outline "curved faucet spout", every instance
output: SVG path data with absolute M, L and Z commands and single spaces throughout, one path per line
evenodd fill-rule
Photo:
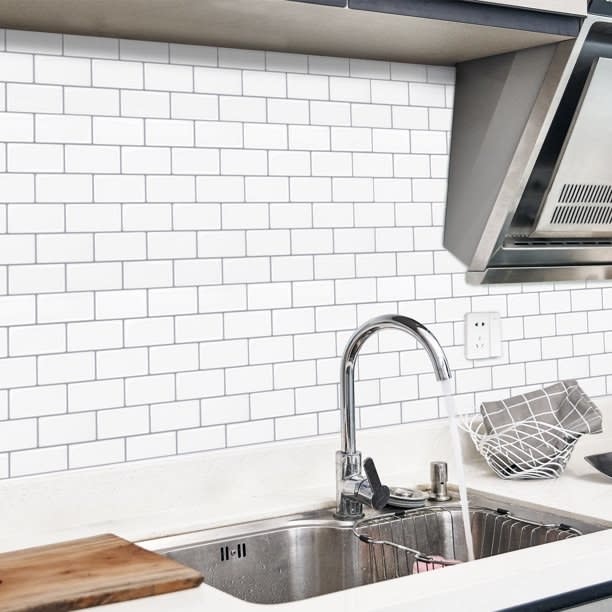
M 411 335 L 424 347 L 430 358 L 436 377 L 439 381 L 451 379 L 451 371 L 443 350 L 436 338 L 426 327 L 417 321 L 401 315 L 391 314 L 373 318 L 357 329 L 348 342 L 341 363 L 340 399 L 341 417 L 341 433 L 342 441 L 341 450 L 345 453 L 352 454 L 356 452 L 355 413 L 354 382 L 354 372 L 357 356 L 365 341 L 374 333 L 382 329 L 395 329 L 407 332 Z

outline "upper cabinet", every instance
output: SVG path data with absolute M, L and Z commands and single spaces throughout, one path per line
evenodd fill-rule
M 586 14 L 586 0 L 499 0 L 495 2 L 458 0 L 110 0 L 96 2 L 78 0 L 28 0 L 28 2 L 0 2 L 0 25 L 10 28 L 210 45 L 436 64 L 448 64 L 560 41 L 577 35 L 582 15 Z

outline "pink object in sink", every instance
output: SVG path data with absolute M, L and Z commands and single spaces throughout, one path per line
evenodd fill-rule
M 416 559 L 413 564 L 412 569 L 412 574 L 426 572 L 461 563 L 463 562 L 459 560 L 447 559 L 438 555 L 432 555 L 430 561 Z

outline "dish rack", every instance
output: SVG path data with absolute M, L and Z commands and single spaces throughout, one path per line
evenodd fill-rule
M 503 479 L 549 479 L 559 477 L 564 470 L 581 434 L 535 419 L 527 419 L 501 428 L 495 433 L 488 433 L 483 422 L 478 415 L 470 420 L 462 422 L 459 426 L 469 434 L 476 448 L 491 469 Z
M 353 534 L 368 546 L 369 563 L 373 582 L 404 576 L 449 566 L 468 559 L 460 507 L 445 506 L 399 512 L 357 522 L 353 527 Z M 516 517 L 505 511 L 482 508 L 470 508 L 471 523 L 476 560 L 482 558 L 582 535 L 580 531 L 564 525 L 547 525 Z

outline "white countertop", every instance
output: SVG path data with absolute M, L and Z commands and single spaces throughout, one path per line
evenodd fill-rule
M 332 506 L 334 494 L 334 457 L 339 435 L 315 439 L 228 450 L 197 455 L 0 482 L 1 551 L 107 532 L 134 540 L 143 540 L 218 526 Z M 408 606 L 421 606 L 431 610 L 453 609 L 479 612 L 511 606 L 609 580 L 612 563 L 612 529 L 594 534 L 448 568 L 348 590 L 271 608 L 296 611 L 347 610 L 364 612 L 406 610 Z M 612 523 L 612 481 L 594 471 L 584 460 L 585 455 L 612 450 L 612 432 L 581 438 L 562 477 L 551 481 L 504 481 L 493 475 L 475 452 L 466 452 L 466 473 L 469 488 Z M 410 485 L 427 480 L 430 460 L 448 460 L 451 482 L 454 473 L 445 421 L 412 424 L 358 432 L 358 448 L 375 458 L 382 478 L 386 483 Z M 229 612 L 255 610 L 257 604 L 248 604 L 204 584 L 198 588 L 104 607 L 112 612 L 223 610 Z M 612 424 L 612 399 L 599 400 L 599 404 Z

